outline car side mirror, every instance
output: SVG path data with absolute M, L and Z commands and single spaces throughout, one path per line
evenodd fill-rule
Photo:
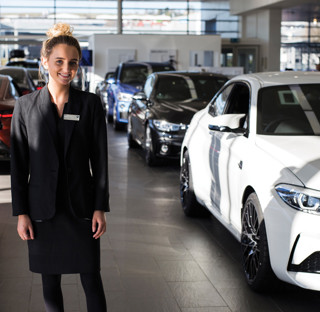
M 224 114 L 226 115 L 221 115 L 214 118 L 214 124 L 209 124 L 208 126 L 209 130 L 213 131 L 226 132 L 233 133 L 246 134 L 248 130 L 243 127 L 246 119 L 246 114 Z

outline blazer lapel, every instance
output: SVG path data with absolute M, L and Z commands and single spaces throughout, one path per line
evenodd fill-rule
M 68 104 L 65 108 L 63 114 L 78 115 L 80 115 L 82 104 L 80 93 L 71 87 L 70 88 L 69 95 Z M 64 125 L 65 133 L 64 152 L 64 156 L 66 156 L 70 142 L 73 130 L 76 124 L 81 121 L 81 115 L 80 117 L 80 121 L 66 120 L 65 119 Z
M 40 90 L 40 100 L 38 103 L 39 110 L 43 118 L 44 118 L 46 122 L 45 123 L 49 131 L 54 142 L 55 147 L 57 148 L 57 127 L 53 109 L 52 106 L 53 105 L 51 101 L 50 96 L 47 85 Z

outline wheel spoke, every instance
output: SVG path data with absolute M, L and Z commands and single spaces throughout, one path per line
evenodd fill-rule
M 260 247 L 259 227 L 260 227 L 258 216 L 254 205 L 251 201 L 245 205 L 242 220 L 242 230 L 241 241 L 243 262 L 245 273 L 249 281 L 255 278 L 259 269 Z
M 184 201 L 184 197 L 185 197 L 189 190 L 189 175 L 187 167 L 187 163 L 185 159 L 184 159 L 181 171 L 180 180 L 180 192 L 181 200 Z

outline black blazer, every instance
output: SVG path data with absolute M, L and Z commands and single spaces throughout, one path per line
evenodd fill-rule
M 52 218 L 55 214 L 55 207 L 59 164 L 57 150 L 57 127 L 48 89 L 46 86 L 40 90 L 19 98 L 15 106 L 11 127 L 11 183 L 13 215 L 28 214 L 32 220 L 46 220 Z M 70 88 L 68 104 L 65 108 L 64 115 L 68 114 L 65 123 L 65 140 L 64 153 L 67 175 L 67 187 L 72 210 L 77 217 L 84 218 L 92 218 L 94 210 L 109 211 L 108 171 L 107 146 L 107 135 L 106 122 L 100 99 L 94 94 Z

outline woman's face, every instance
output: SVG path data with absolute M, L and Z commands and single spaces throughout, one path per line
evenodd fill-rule
M 77 72 L 79 64 L 79 55 L 77 50 L 75 47 L 64 44 L 58 44 L 53 48 L 51 53 L 48 58 L 42 57 L 42 63 L 45 69 L 47 69 L 49 74 L 49 82 L 53 80 L 56 84 L 61 85 L 68 85 L 74 78 Z

